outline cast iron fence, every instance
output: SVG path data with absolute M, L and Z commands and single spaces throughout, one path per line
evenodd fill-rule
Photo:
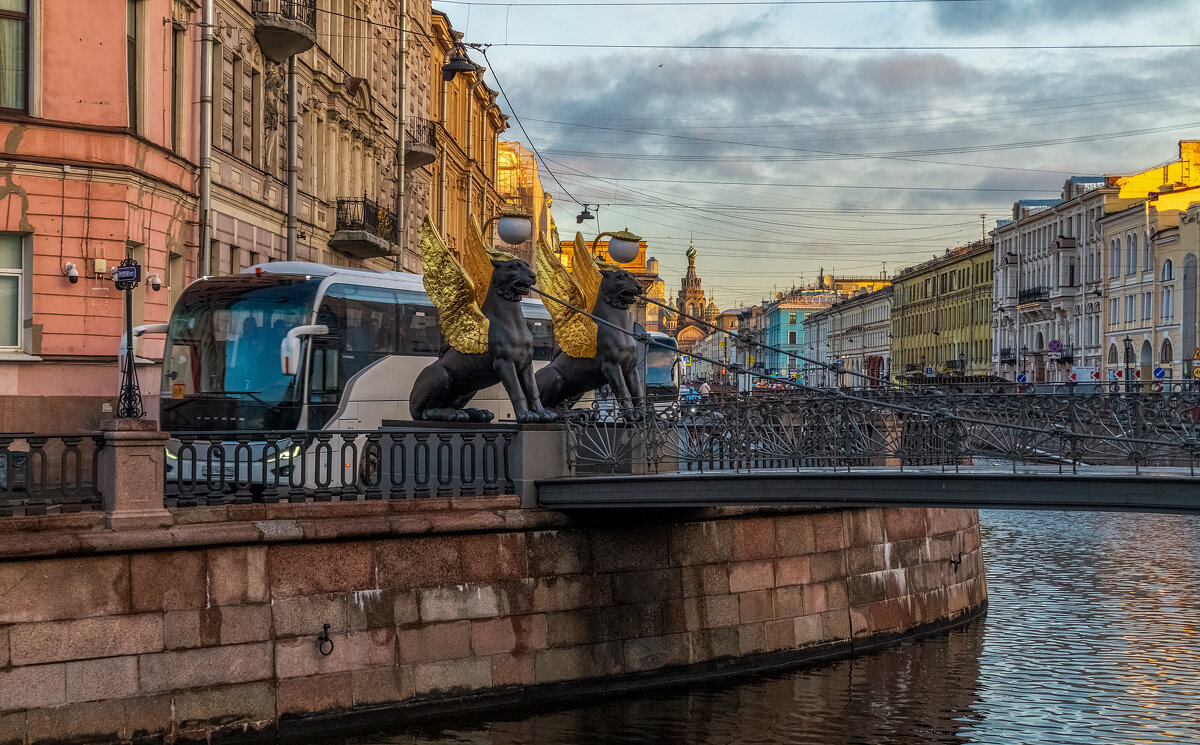
M 568 421 L 568 465 L 574 475 L 674 471 L 749 471 L 763 469 L 843 468 L 922 465 L 958 466 L 984 462 L 993 465 L 1054 464 L 1073 473 L 1093 466 L 1150 467 L 1183 467 L 1193 473 L 1200 457 L 1200 391 L 1180 390 L 1152 393 L 962 393 L 939 390 L 878 388 L 846 392 L 802 390 L 685 401 L 669 406 L 645 406 L 632 411 L 598 408 L 578 413 Z
M 176 432 L 168 446 L 165 495 L 167 507 L 229 504 L 381 500 L 484 496 L 517 493 L 516 471 L 519 460 L 519 438 L 516 426 L 448 427 L 434 424 L 411 430 L 252 432 Z
M 43 435 L 15 433 L 0 434 L 0 517 L 24 515 L 28 516 L 98 510 L 101 506 L 101 497 L 98 488 L 98 456 L 104 445 L 104 437 L 100 434 Z

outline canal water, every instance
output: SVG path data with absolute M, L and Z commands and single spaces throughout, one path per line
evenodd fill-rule
M 342 739 L 343 745 L 535 745 L 639 743 L 722 745 L 775 745 L 986 743 L 997 745 L 1128 745 L 1132 743 L 1200 743 L 1200 519 L 1165 515 L 989 511 L 982 513 L 990 604 L 986 618 L 943 636 L 908 644 L 865 657 L 795 670 L 790 673 L 524 712 Z

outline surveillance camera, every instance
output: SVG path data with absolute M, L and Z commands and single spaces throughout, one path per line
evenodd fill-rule
M 156 273 L 149 276 L 147 280 L 154 291 L 158 291 L 161 290 L 162 284 L 161 276 Z
M 63 272 L 67 277 L 70 283 L 73 284 L 78 283 L 79 279 L 79 272 L 75 264 L 68 262 L 63 268 Z

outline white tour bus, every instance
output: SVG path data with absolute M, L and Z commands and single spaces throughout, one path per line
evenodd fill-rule
M 253 266 L 240 274 L 200 278 L 187 287 L 175 305 L 168 324 L 140 327 L 134 334 L 165 333 L 159 424 L 166 432 L 286 432 L 298 430 L 376 430 L 388 420 L 410 420 L 408 395 L 419 372 L 437 357 L 444 346 L 435 309 L 424 290 L 420 275 L 344 268 L 305 262 L 278 262 Z M 521 306 L 534 340 L 535 368 L 547 364 L 554 352 L 550 314 L 538 299 L 524 299 Z M 225 443 L 224 478 L 261 480 L 260 463 L 286 461 L 300 449 L 285 442 L 283 452 L 262 457 L 264 442 L 251 444 L 249 473 L 234 473 L 233 442 Z M 675 350 L 660 352 L 654 342 L 647 356 L 646 381 L 663 379 L 669 388 L 677 378 Z M 512 406 L 501 384 L 481 391 L 469 405 L 496 412 L 496 421 L 514 421 Z M 191 470 L 169 448 L 167 469 L 170 480 L 192 480 Z M 207 454 L 196 444 L 197 479 L 209 479 Z M 656 333 L 654 341 L 673 346 L 674 340 Z M 658 374 L 651 368 L 663 365 L 669 369 Z

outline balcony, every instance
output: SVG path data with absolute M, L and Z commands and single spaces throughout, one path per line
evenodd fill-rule
M 957 359 L 946 360 L 945 364 L 946 368 L 951 371 L 960 371 L 965 370 L 966 367 L 965 360 Z
M 1022 304 L 1046 301 L 1049 299 L 1049 289 L 1044 287 L 1038 287 L 1034 288 L 1028 288 L 1020 291 L 1018 295 L 1018 303 Z
M 1059 352 L 1055 361 L 1060 364 L 1069 364 L 1073 363 L 1075 359 L 1075 355 L 1073 347 L 1069 346 L 1064 346 L 1060 352 Z
M 404 168 L 406 172 L 432 163 L 436 157 L 436 128 L 431 121 L 420 118 L 408 118 L 405 122 L 405 143 Z
M 336 231 L 329 242 L 330 248 L 361 259 L 394 255 L 397 241 L 397 227 L 394 214 L 363 195 L 362 199 L 337 199 Z
M 1002 348 L 999 352 L 999 364 L 1011 364 L 1015 365 L 1017 361 L 1015 350 L 1011 348 Z
M 265 55 L 275 63 L 282 63 L 292 56 L 304 52 L 316 43 L 316 0 L 253 0 L 252 6 L 255 22 L 255 37 Z

